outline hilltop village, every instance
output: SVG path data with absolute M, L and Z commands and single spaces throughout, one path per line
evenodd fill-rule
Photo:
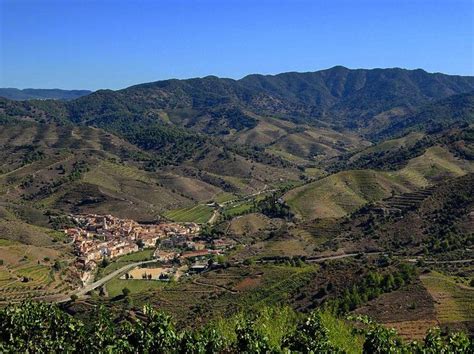
M 231 240 L 216 239 L 209 242 L 198 239 L 201 229 L 197 223 L 176 223 L 142 224 L 130 219 L 122 219 L 109 215 L 86 214 L 88 215 L 73 215 L 71 218 L 76 227 L 66 229 L 65 232 L 73 245 L 74 252 L 77 257 L 76 267 L 81 273 L 81 280 L 85 283 L 90 280 L 100 262 L 106 259 L 110 260 L 125 255 L 136 252 L 145 248 L 155 248 L 153 255 L 156 260 L 163 263 L 180 262 L 187 259 L 193 260 L 200 259 L 213 255 L 219 255 L 225 249 L 234 245 Z M 193 264 L 195 268 L 203 269 L 203 264 Z

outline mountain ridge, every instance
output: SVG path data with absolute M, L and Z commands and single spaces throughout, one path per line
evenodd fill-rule
M 70 100 L 78 98 L 89 94 L 93 92 L 89 90 L 68 90 L 53 88 L 55 89 L 41 89 L 27 88 L 23 89 L 11 88 L 0 88 L 0 96 L 8 99 L 21 101 L 26 100 L 41 99 Z
M 343 126 L 355 129 L 365 125 L 374 116 L 388 110 L 399 107 L 408 109 L 456 94 L 474 91 L 474 77 L 439 74 L 431 74 L 421 70 L 391 69 L 361 69 L 353 70 L 342 67 L 336 67 L 327 70 L 305 73 L 290 72 L 273 75 L 252 74 L 238 80 L 210 76 L 181 80 L 174 79 L 147 83 L 136 85 L 117 91 L 101 90 L 71 103 L 73 114 L 76 120 L 81 120 L 83 115 L 96 114 L 105 110 L 107 103 L 112 100 L 122 109 L 138 112 L 143 105 L 146 109 L 160 109 L 165 111 L 192 110 L 191 114 L 209 112 L 224 107 L 230 107 L 242 111 L 248 110 L 259 115 L 268 115 L 301 123 L 317 124 L 318 120 L 337 126 Z M 89 106 L 89 110 L 75 109 L 76 106 Z

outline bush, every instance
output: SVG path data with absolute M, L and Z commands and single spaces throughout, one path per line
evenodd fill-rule
M 122 293 L 124 297 L 128 297 L 131 291 L 129 290 L 131 289 L 129 289 L 125 287 L 125 288 L 122 289 Z
M 294 332 L 285 339 L 283 345 L 292 351 L 307 353 L 330 352 L 334 352 L 335 350 L 330 343 L 328 337 L 328 332 L 322 323 L 321 315 L 319 311 L 315 311 L 309 315 L 305 321 L 298 326 L 295 332 Z

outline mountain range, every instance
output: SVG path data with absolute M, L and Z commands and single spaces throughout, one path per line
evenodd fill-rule
M 51 89 L 33 89 L 29 88 L 27 89 L 5 88 L 0 88 L 0 97 L 1 97 L 13 100 L 27 100 L 38 99 L 42 100 L 46 99 L 65 100 L 70 100 L 75 99 L 89 94 L 93 91 L 85 90 L 73 90 Z
M 1 247 L 23 254 L 32 251 L 68 265 L 74 257 L 64 236 L 69 214 L 107 214 L 149 223 L 165 220 L 201 223 L 207 237 L 232 239 L 238 245 L 226 259 L 233 266 L 202 275 L 197 281 L 173 285 L 184 293 L 196 286 L 200 295 L 208 280 L 214 278 L 212 302 L 217 304 L 208 315 L 231 307 L 236 298 L 242 306 L 267 303 L 281 295 L 288 305 L 305 311 L 336 298 L 341 307 L 374 300 L 355 294 L 361 274 L 386 273 L 408 259 L 448 262 L 471 259 L 474 156 L 474 77 L 429 73 L 423 70 L 387 69 L 350 69 L 340 66 L 321 71 L 272 75 L 250 75 L 238 80 L 214 77 L 159 81 L 132 86 L 125 89 L 72 92 L 25 92 L 0 99 L 0 235 L 10 243 L 0 247 L 0 256 L 9 262 Z M 155 300 L 184 319 L 192 317 L 210 300 L 207 296 L 176 298 L 177 291 L 157 291 L 138 287 L 132 291 L 138 304 Z M 30 289 L 34 295 L 56 293 L 46 281 Z M 354 260 L 314 265 L 321 258 L 337 259 L 341 254 L 354 256 Z M 474 314 L 461 315 L 453 322 L 472 329 Z M 20 300 L 22 293 L 0 282 L 0 292 Z M 413 286 L 417 295 L 435 290 L 422 284 L 421 275 Z M 473 274 L 469 264 L 455 275 L 464 282 Z M 61 275 L 65 287 L 73 285 L 69 272 Z M 449 325 L 453 323 L 431 313 L 428 317 Z M 300 269 L 295 259 L 312 260 Z M 117 296 L 108 303 L 111 307 L 123 300 Z M 280 285 L 290 286 L 300 290 L 291 293 Z M 408 309 L 401 321 L 415 316 Z M 84 311 L 73 304 L 67 311 Z M 381 257 L 367 262 L 366 255 Z M 10 274 L 17 269 L 8 265 Z

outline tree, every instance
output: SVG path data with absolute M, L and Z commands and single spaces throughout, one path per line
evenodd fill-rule
M 243 353 L 266 353 L 270 352 L 270 347 L 269 343 L 268 338 L 260 333 L 255 327 L 254 321 L 249 319 L 245 319 L 236 327 L 236 339 L 235 348 L 236 352 Z
M 349 317 L 362 323 L 366 328 L 362 331 L 365 335 L 365 340 L 363 346 L 363 353 L 375 353 L 373 354 L 391 353 L 408 352 L 400 338 L 398 336 L 395 330 L 386 328 L 374 322 L 366 316 L 357 316 L 355 317 Z
M 392 290 L 394 288 L 395 282 L 394 276 L 392 274 L 388 274 L 383 278 L 382 285 L 384 291 L 388 292 Z
M 323 325 L 320 311 L 313 311 L 306 319 L 306 320 L 297 327 L 296 331 L 290 334 L 284 341 L 283 346 L 291 351 L 306 353 L 325 353 L 334 352 L 335 348 L 331 344 L 328 338 L 328 329 Z
M 99 296 L 103 296 L 101 297 L 105 296 L 105 290 L 104 286 L 100 286 L 102 287 L 99 287 Z
M 128 297 L 131 291 L 126 287 L 125 286 L 122 290 L 122 293 L 124 297 Z
M 110 261 L 105 257 L 103 257 L 101 263 L 100 262 L 100 267 L 104 268 L 108 266 L 110 263 Z
M 53 269 L 56 271 L 60 271 L 62 267 L 61 263 L 57 260 L 54 262 Z
M 243 264 L 248 266 L 254 264 L 254 260 L 253 260 L 249 258 L 248 258 L 244 260 L 243 263 Z

